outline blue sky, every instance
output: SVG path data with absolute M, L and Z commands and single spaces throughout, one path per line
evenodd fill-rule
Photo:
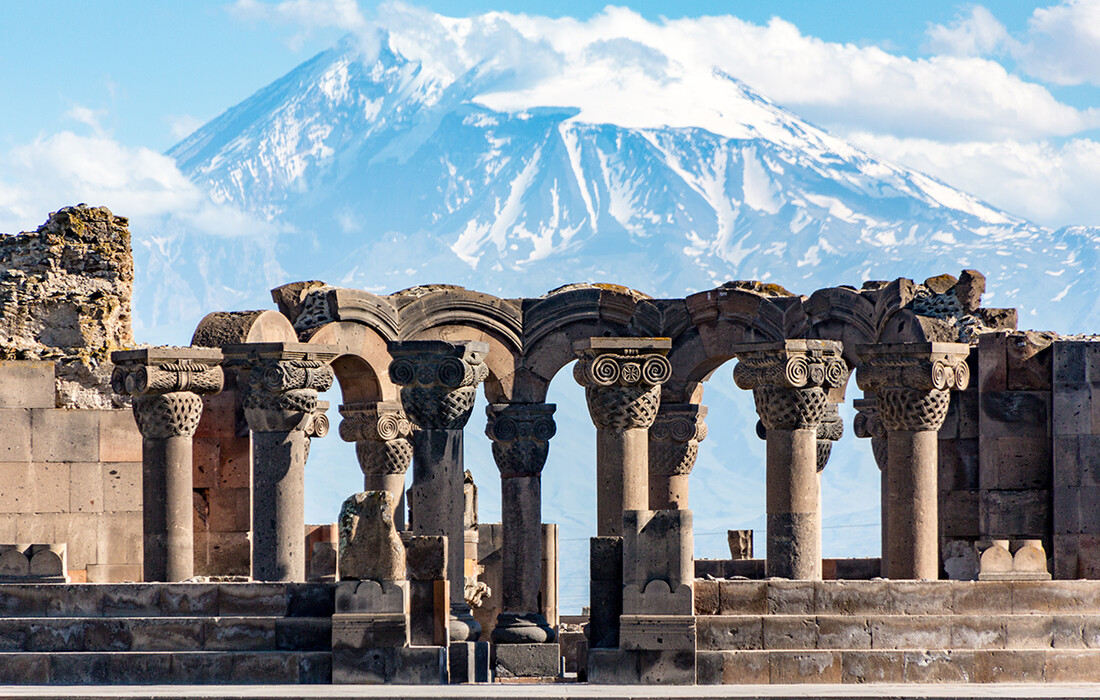
M 1050 226 L 1100 223 L 1100 89 L 1100 0 L 1067 0 L 1036 3 L 1002 0 L 989 6 L 945 0 L 917 3 L 714 0 L 676 3 L 633 2 L 627 13 L 584 2 L 439 0 L 410 7 L 341 0 L 197 0 L 186 3 L 56 0 L 48 3 L 2 3 L 0 13 L 0 164 L 0 232 L 35 226 L 60 197 L 94 200 L 105 195 L 138 216 L 197 197 L 170 166 L 154 158 L 190 131 L 246 97 L 349 32 L 369 33 L 419 9 L 463 17 L 497 9 L 520 15 L 576 18 L 585 31 L 666 29 L 663 41 L 676 41 L 676 29 L 706 30 L 707 22 L 691 22 L 701 15 L 732 15 L 744 21 L 734 28 L 744 41 L 730 47 L 731 73 L 778 103 L 866 149 L 924 171 L 1012 212 Z M 70 154 L 95 166 L 84 173 L 58 160 Z M 838 88 L 827 94 L 821 85 L 835 78 Z M 721 62 L 722 47 L 716 44 L 715 61 Z

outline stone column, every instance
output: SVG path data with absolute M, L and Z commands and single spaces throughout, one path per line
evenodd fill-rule
M 554 632 L 540 612 L 539 593 L 542 581 L 542 559 L 541 472 L 547 458 L 550 440 L 556 431 L 553 415 L 556 405 L 540 403 L 517 403 L 513 404 L 491 404 L 486 409 L 488 420 L 485 434 L 491 439 L 494 459 L 501 473 L 502 515 L 502 609 L 492 634 L 492 641 L 499 643 L 543 643 L 553 641 Z
M 450 639 L 457 642 L 476 641 L 481 631 L 465 601 L 463 459 L 463 430 L 473 409 L 477 385 L 489 375 L 483 360 L 489 351 L 489 344 L 478 341 L 402 341 L 388 344 L 392 360 L 389 371 L 391 381 L 401 387 L 401 402 L 408 416 L 419 429 L 413 433 L 413 481 L 409 496 L 412 532 L 417 535 L 445 535 L 448 539 L 448 575 L 451 605 Z
M 841 356 L 841 344 L 835 341 L 817 340 L 788 340 L 771 343 L 744 344 L 730 349 L 739 359 L 734 371 L 734 380 L 739 387 L 753 390 L 757 411 L 766 431 L 767 511 L 767 573 L 769 577 L 821 580 L 820 481 L 818 474 L 817 433 L 828 406 L 827 390 L 842 388 L 847 380 L 848 369 Z
M 689 506 L 689 476 L 697 457 L 699 443 L 707 436 L 707 427 L 704 421 L 708 409 L 704 406 L 693 404 L 667 404 L 661 403 L 657 416 L 649 432 L 649 509 L 654 510 L 687 510 Z
M 576 342 L 573 347 L 579 358 L 574 368 L 574 377 L 585 389 L 590 415 L 597 428 L 597 532 L 599 536 L 622 536 L 622 519 L 624 510 L 649 510 L 649 449 L 648 430 L 655 420 L 660 402 L 660 386 L 671 377 L 671 365 L 665 356 L 672 346 L 668 338 L 610 338 L 598 337 Z
M 405 476 L 413 455 L 411 439 L 413 428 L 399 402 L 365 402 L 340 405 L 339 411 L 343 417 L 340 427 L 340 435 L 343 440 L 355 443 L 357 459 L 364 476 L 364 491 L 385 490 L 393 495 L 395 528 L 405 530 Z
M 872 451 L 877 466 L 880 471 L 880 571 L 884 576 L 887 567 L 888 518 L 887 507 L 887 480 L 886 476 L 887 454 L 886 432 L 878 413 L 875 399 L 871 397 L 853 401 L 853 406 L 858 412 L 853 423 L 853 433 L 860 438 L 870 438 Z
M 886 431 L 887 445 L 886 487 L 887 517 L 884 577 L 894 579 L 937 579 L 939 574 L 938 511 L 938 431 L 946 416 L 952 389 L 964 390 L 970 379 L 966 362 L 970 347 L 964 343 L 934 343 L 860 345 L 857 350 L 861 363 L 857 371 L 857 381 L 861 390 L 874 393 L 879 416 Z
M 329 364 L 336 355 L 336 347 L 299 343 L 234 343 L 223 348 L 228 365 L 239 368 L 245 417 L 252 434 L 253 467 L 252 578 L 263 581 L 305 581 L 304 471 L 311 435 L 322 434 L 327 427 L 327 419 L 318 413 L 318 392 L 328 390 L 335 379 Z M 316 425 L 318 415 L 322 416 L 322 425 Z
M 111 353 L 116 366 L 111 379 L 115 393 L 132 395 L 135 420 L 143 438 L 143 575 L 145 581 L 181 581 L 194 576 L 193 496 L 192 481 L 192 439 L 202 414 L 203 404 L 200 394 L 215 393 L 223 388 L 222 353 L 215 349 L 157 347 Z

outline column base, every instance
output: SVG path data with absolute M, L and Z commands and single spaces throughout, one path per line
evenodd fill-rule
M 559 678 L 562 674 L 562 664 L 561 651 L 558 644 L 551 643 L 519 644 L 518 643 L 494 645 L 492 651 L 492 669 L 494 678 Z
M 503 612 L 498 616 L 496 624 L 491 635 L 491 641 L 496 644 L 542 644 L 552 642 L 556 639 L 555 632 L 540 613 L 525 613 Z
M 452 608 L 448 622 L 449 638 L 451 642 L 475 642 L 479 639 L 482 629 L 480 624 L 475 620 L 469 607 L 465 605 Z
M 645 650 L 589 649 L 587 660 L 587 679 L 589 684 L 618 685 L 696 685 L 696 650 Z

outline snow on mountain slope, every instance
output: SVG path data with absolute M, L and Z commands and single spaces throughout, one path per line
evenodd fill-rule
M 218 199 L 275 223 L 279 236 L 222 238 L 174 230 L 138 242 L 138 316 L 193 325 L 209 309 L 270 306 L 266 290 L 288 281 L 310 278 L 384 293 L 421 283 L 451 283 L 506 296 L 533 296 L 574 281 L 610 281 L 658 296 L 679 296 L 736 279 L 771 280 L 803 294 L 825 286 L 904 276 L 918 279 L 971 266 L 989 275 L 986 305 L 1021 306 L 1021 326 L 1078 331 L 1100 328 L 1100 299 L 1093 278 L 1100 232 L 1086 227 L 1044 230 L 929 177 L 877 158 L 802 120 L 722 71 L 694 72 L 642 42 L 604 42 L 564 51 L 569 32 L 540 37 L 499 17 L 453 20 L 431 16 L 443 39 L 414 23 L 383 34 L 375 51 L 350 38 L 317 56 L 206 125 L 169 151 L 184 172 Z M 701 450 L 693 485 L 697 555 L 721 556 L 727 527 L 756 527 L 763 548 L 763 448 L 752 434 L 753 406 L 724 370 L 707 384 L 711 431 Z M 584 603 L 586 538 L 593 533 L 592 438 L 580 388 L 561 380 L 551 386 L 560 425 L 543 478 L 549 518 L 562 524 L 563 604 L 572 611 Z M 865 445 L 848 436 L 838 444 L 823 482 L 826 555 L 877 554 L 878 475 Z M 340 501 L 360 483 L 352 451 L 331 437 L 315 447 L 309 484 L 311 520 L 331 520 Z M 478 479 L 486 521 L 499 515 L 499 485 L 486 442 L 474 428 L 467 444 L 468 462 Z

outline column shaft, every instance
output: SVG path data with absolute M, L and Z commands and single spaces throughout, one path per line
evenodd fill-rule
M 539 611 L 538 596 L 542 579 L 541 543 L 542 539 L 541 510 L 541 477 L 515 477 L 502 479 L 502 527 L 503 531 L 502 560 L 503 611 L 512 612 L 535 613 Z
M 434 429 L 417 431 L 413 435 L 413 483 L 409 493 L 412 518 L 412 531 L 417 535 L 443 535 L 448 537 L 448 556 L 447 569 L 452 607 L 465 604 L 464 536 L 463 459 L 463 430 Z
M 144 438 L 143 443 L 143 503 L 150 506 L 143 508 L 144 518 L 143 568 L 145 581 L 180 581 L 194 576 L 192 464 L 192 445 L 191 436 L 163 438 Z
M 622 430 L 599 428 L 597 434 L 597 535 L 602 536 L 622 536 L 622 517 L 625 510 L 648 510 L 648 432 L 646 428 L 633 428 Z
M 393 496 L 394 506 L 394 523 L 397 530 L 402 531 L 406 529 L 405 520 L 405 510 L 406 506 L 405 493 L 405 474 L 388 474 L 364 474 L 364 491 L 381 490 L 387 491 Z
M 937 477 L 938 435 L 936 431 L 890 431 L 888 435 L 888 475 L 886 493 L 888 526 L 887 559 L 886 577 L 893 579 L 937 579 L 939 573 L 938 550 L 938 506 Z
M 816 426 L 797 430 L 768 429 L 766 446 L 767 506 L 767 575 L 783 578 L 821 580 L 820 486 L 817 470 Z
M 302 430 L 287 432 L 253 432 L 253 578 L 262 581 L 305 581 L 304 471 L 309 439 Z

